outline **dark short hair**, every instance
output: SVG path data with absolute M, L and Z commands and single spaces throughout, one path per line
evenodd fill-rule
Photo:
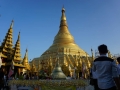
M 101 44 L 103 45 L 98 46 L 99 53 L 107 53 L 108 51 L 107 46 L 105 44 Z
M 120 57 L 119 58 L 118 56 L 117 61 L 120 61 Z

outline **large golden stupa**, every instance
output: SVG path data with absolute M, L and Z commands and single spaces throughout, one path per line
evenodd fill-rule
M 38 71 L 39 73 L 39 70 L 44 68 L 44 69 L 48 71 L 49 75 L 50 75 L 55 66 L 57 60 L 56 59 L 56 55 L 59 55 L 59 62 L 62 68 L 62 70 L 65 74 L 66 75 L 73 75 L 73 72 L 76 67 L 76 69 L 77 75 L 82 69 L 83 64 L 88 68 L 90 68 L 90 65 L 93 59 L 92 57 L 91 57 L 82 49 L 75 43 L 74 37 L 73 37 L 68 29 L 67 21 L 66 18 L 65 14 L 65 10 L 66 9 L 62 8 L 62 14 L 60 23 L 59 30 L 57 34 L 54 39 L 53 43 L 40 57 L 36 58 L 35 58 L 31 61 L 34 62 L 35 65 L 33 66 L 36 66 L 36 70 L 39 69 Z M 41 67 L 39 66 L 41 63 Z M 60 54 L 57 54 L 58 53 Z

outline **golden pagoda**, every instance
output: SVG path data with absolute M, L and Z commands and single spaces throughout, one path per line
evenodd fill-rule
M 32 65 L 30 71 L 31 69 L 31 74 L 35 75 L 39 73 L 36 72 L 38 72 L 36 67 L 35 66 L 34 61 L 32 61 Z
M 26 49 L 25 55 L 22 62 L 23 65 L 27 67 L 24 68 L 25 72 L 30 73 L 29 72 L 30 72 L 30 65 L 28 61 L 28 50 Z M 27 72 L 27 71 L 28 71 L 28 72 Z
M 4 40 L 3 41 L 0 47 L 0 50 L 2 62 L 2 67 L 1 67 L 7 74 L 9 71 L 9 69 L 11 65 L 12 62 L 14 66 L 14 74 L 17 74 L 15 73 L 19 74 L 24 71 L 22 70 L 27 67 L 28 66 L 26 66 L 23 64 L 22 63 L 23 59 L 21 58 L 21 54 L 20 50 L 21 52 L 20 47 L 20 32 L 19 32 L 17 40 L 13 48 L 13 19 L 12 22 L 10 26 L 10 28 L 9 28 Z
M 68 29 L 67 21 L 66 18 L 65 14 L 65 10 L 66 9 L 62 8 L 62 14 L 60 23 L 59 30 L 57 34 L 54 39 L 53 43 L 39 58 L 38 60 L 34 59 L 34 61 L 36 61 L 35 65 L 37 65 L 39 60 L 45 63 L 44 65 L 44 69 L 48 70 L 49 72 L 49 69 L 52 70 L 54 69 L 56 60 L 56 53 L 59 53 L 59 62 L 62 68 L 62 70 L 66 76 L 71 74 L 71 77 L 75 67 L 77 68 L 76 70 L 77 76 L 80 71 L 81 71 L 82 67 L 82 65 L 83 61 L 86 65 L 87 67 L 88 65 L 90 69 L 90 65 L 92 61 L 92 57 L 91 57 L 82 49 L 75 43 L 74 38 L 71 34 L 69 30 Z

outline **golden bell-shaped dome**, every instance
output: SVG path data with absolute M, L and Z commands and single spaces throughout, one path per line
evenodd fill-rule
M 59 48 L 57 47 L 62 48 L 71 49 L 71 53 L 72 51 L 75 55 L 78 51 L 81 53 L 81 56 L 86 56 L 86 54 L 84 50 L 83 50 L 75 43 L 74 38 L 71 34 L 69 30 L 68 31 L 68 27 L 65 14 L 65 10 L 66 9 L 62 8 L 62 12 L 60 24 L 59 30 L 57 34 L 54 39 L 53 43 L 47 51 L 54 52 Z M 76 52 L 73 52 L 74 51 Z
M 63 72 L 59 64 L 59 59 L 58 59 L 55 67 L 51 75 L 53 79 L 61 80 L 62 79 L 66 79 L 66 76 Z

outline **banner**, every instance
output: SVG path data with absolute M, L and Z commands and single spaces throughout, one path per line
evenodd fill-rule
M 76 87 L 74 86 L 63 87 L 61 86 L 56 87 L 52 86 L 44 86 L 46 85 L 42 86 L 42 90 L 76 90 Z

